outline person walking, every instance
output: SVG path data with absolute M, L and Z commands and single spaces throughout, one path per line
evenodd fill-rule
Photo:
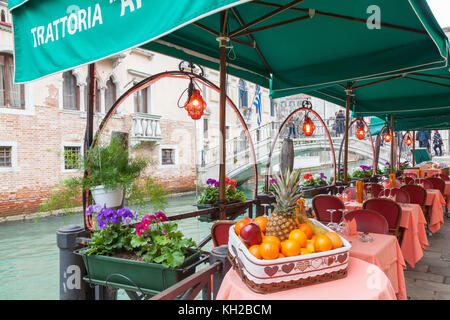
M 436 156 L 442 156 L 442 148 L 443 142 L 441 136 L 438 131 L 439 130 L 435 130 L 434 132 L 433 139 L 433 147 Z M 439 150 L 439 155 L 437 151 L 437 150 Z
M 337 113 L 336 119 L 338 130 L 337 129 L 338 137 L 341 133 L 342 135 L 345 131 L 345 116 L 342 110 L 339 110 L 338 115 Z

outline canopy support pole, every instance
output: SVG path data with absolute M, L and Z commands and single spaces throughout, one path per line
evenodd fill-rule
M 394 164 L 395 160 L 394 151 L 394 138 L 395 140 L 394 131 L 394 114 L 391 114 L 391 129 L 390 127 L 392 137 L 391 144 L 390 164 L 390 172 L 391 174 L 394 173 Z
M 219 178 L 219 197 L 220 219 L 225 221 L 226 217 L 226 211 L 225 207 L 226 203 L 226 186 L 225 182 L 226 176 L 226 170 L 225 166 L 226 162 L 226 84 L 226 47 L 229 40 L 225 35 L 226 17 L 222 11 L 221 16 L 221 35 L 218 39 L 220 52 L 220 85 L 219 83 L 220 91 L 220 118 L 219 122 L 220 136 L 220 155 Z
M 415 130 L 413 130 L 413 153 L 412 157 L 413 167 L 415 167 L 415 144 L 416 140 L 415 135 Z
M 348 184 L 348 140 L 349 136 L 348 132 L 349 128 L 350 106 L 351 103 L 352 85 L 349 81 L 345 90 L 346 94 L 346 111 L 345 124 L 344 145 L 344 184 Z

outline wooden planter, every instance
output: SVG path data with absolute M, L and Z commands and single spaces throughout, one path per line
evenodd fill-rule
M 199 210 L 206 209 L 216 208 L 217 212 L 208 214 L 205 214 L 198 216 L 199 221 L 206 222 L 212 222 L 220 219 L 220 210 L 218 206 L 217 205 L 207 204 L 195 204 Z M 227 219 L 232 219 L 237 216 L 243 213 L 247 208 L 248 207 L 246 203 L 242 202 L 234 202 L 226 205 L 226 215 Z
M 305 187 L 303 190 L 305 199 L 306 198 L 312 198 L 317 195 L 320 194 L 327 194 L 330 192 L 331 188 L 331 186 L 327 185 L 328 186 L 312 187 Z
M 86 247 L 75 252 L 82 256 L 88 275 L 86 280 L 92 283 L 107 285 L 115 287 L 132 289 L 146 293 L 150 293 L 155 294 L 164 290 L 187 277 L 195 273 L 196 266 L 202 262 L 200 250 L 192 250 L 192 254 L 187 258 L 182 266 L 176 269 L 165 267 L 161 264 L 138 261 L 114 257 L 98 255 L 90 255 L 86 254 Z
M 328 251 L 290 257 L 280 258 L 272 260 L 261 260 L 254 257 L 238 237 L 235 232 L 232 226 L 229 233 L 229 258 L 235 268 L 240 275 L 242 280 L 252 291 L 263 294 L 275 292 L 334 280 L 346 277 L 349 254 L 351 246 L 347 240 L 341 237 L 344 245 L 340 248 Z M 330 231 L 333 231 L 316 220 L 310 219 L 316 224 Z

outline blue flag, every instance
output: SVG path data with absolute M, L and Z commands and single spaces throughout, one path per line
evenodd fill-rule
M 262 119 L 261 120 L 262 115 L 261 94 L 260 86 L 258 85 L 256 85 L 255 90 L 255 95 L 252 106 L 253 105 L 256 109 L 257 115 L 257 122 L 258 126 L 260 126 Z

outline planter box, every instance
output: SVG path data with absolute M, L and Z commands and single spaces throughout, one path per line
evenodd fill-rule
M 315 196 L 319 194 L 328 194 L 331 188 L 331 186 L 321 186 L 317 187 L 304 187 L 303 191 L 304 193 L 304 197 L 307 198 L 312 198 Z
M 351 245 L 347 240 L 341 237 L 344 245 L 340 248 L 328 251 L 271 260 L 261 260 L 256 258 L 249 252 L 247 248 L 239 239 L 232 226 L 229 233 L 229 257 L 244 282 L 251 290 L 262 294 L 280 291 L 334 280 L 346 277 L 349 252 Z M 333 231 L 316 220 L 310 219 L 316 224 L 330 231 Z
M 220 215 L 219 208 L 217 205 L 207 204 L 195 204 L 199 210 L 205 209 L 216 208 L 217 208 L 218 212 L 216 213 L 206 214 L 198 216 L 198 220 L 204 222 L 212 222 L 220 219 Z M 239 214 L 240 211 L 244 212 L 247 208 L 247 206 L 243 202 L 241 206 L 232 207 L 234 208 L 229 208 L 230 205 L 235 205 L 239 203 L 240 202 L 233 202 L 235 203 L 230 203 L 226 205 L 227 209 L 226 211 L 226 215 L 227 219 Z
M 161 264 L 151 263 L 107 256 L 95 255 L 88 255 L 85 253 L 86 247 L 75 252 L 82 256 L 88 275 L 88 279 L 93 282 L 107 284 L 120 287 L 129 287 L 136 288 L 136 292 L 140 289 L 146 293 L 150 292 L 155 294 L 164 290 L 194 273 L 197 265 L 200 260 L 200 251 L 192 251 L 192 254 L 187 258 L 182 266 L 176 269 L 165 267 Z

